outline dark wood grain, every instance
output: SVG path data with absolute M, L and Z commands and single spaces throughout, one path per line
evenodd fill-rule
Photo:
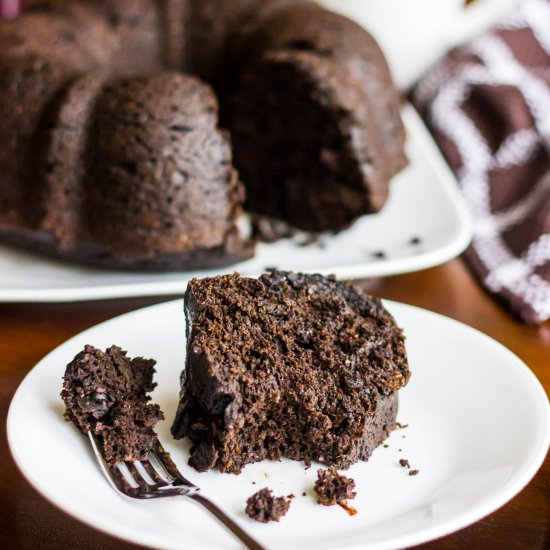
M 33 490 L 17 470 L 10 456 L 5 433 L 5 420 L 11 397 L 28 370 L 48 352 L 75 334 L 104 320 L 134 309 L 167 299 L 120 300 L 91 303 L 39 305 L 0 305 L 0 406 L 2 413 L 0 448 L 0 548 L 11 549 L 25 548 L 48 549 L 100 548 L 122 550 L 135 547 L 112 538 L 79 523 L 55 508 Z M 466 323 L 488 334 L 509 348 L 528 364 L 542 382 L 546 390 L 550 392 L 550 323 L 537 328 L 521 325 L 506 313 L 480 289 L 459 259 L 443 266 L 422 272 L 359 283 L 371 293 L 436 311 Z M 474 525 L 447 537 L 422 546 L 427 549 L 480 549 L 495 548 L 541 550 L 550 547 L 550 462 L 548 458 L 533 481 L 517 496 L 500 510 Z

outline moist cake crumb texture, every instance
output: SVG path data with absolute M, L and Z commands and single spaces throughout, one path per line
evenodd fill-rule
M 268 488 L 264 488 L 248 498 L 245 511 L 250 518 L 262 523 L 267 523 L 271 521 L 279 521 L 287 512 L 290 506 L 291 501 L 294 495 L 274 497 L 272 491 Z
M 156 440 L 154 425 L 165 417 L 157 404 L 151 404 L 149 394 L 156 385 L 153 381 L 155 360 L 140 358 L 128 359 L 126 352 L 116 346 L 112 346 L 104 352 L 88 344 L 68 365 L 65 372 L 61 396 L 66 406 L 65 419 L 74 423 L 84 435 L 90 432 L 101 437 L 103 457 L 110 463 L 122 461 L 133 461 L 146 459 Z
M 317 494 L 317 502 L 322 505 L 329 506 L 355 498 L 356 494 L 355 490 L 355 481 L 352 479 L 338 473 L 335 467 L 332 466 L 327 469 L 318 469 L 317 472 L 318 477 L 314 485 L 314 489 Z
M 368 459 L 374 448 L 381 444 L 394 427 L 397 411 L 397 391 L 408 381 L 409 373 L 402 332 L 378 299 L 365 295 L 351 285 L 330 277 L 275 271 L 256 279 L 241 277 L 237 274 L 190 281 L 184 297 L 188 331 L 186 367 L 182 375 L 181 401 L 171 430 L 176 439 L 189 437 L 192 442 L 190 465 L 201 472 L 216 467 L 223 472 L 239 473 L 246 464 L 267 459 L 280 460 L 283 456 L 308 463 L 312 460 L 346 469 L 355 462 Z

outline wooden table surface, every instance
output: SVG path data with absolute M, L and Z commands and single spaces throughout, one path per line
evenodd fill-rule
M 480 289 L 459 259 L 442 266 L 417 273 L 361 282 L 362 286 L 373 294 L 426 308 L 447 315 L 483 331 L 509 348 L 529 365 L 550 394 L 550 323 L 538 328 L 523 326 L 507 314 Z M 89 303 L 41 305 L 0 305 L 0 408 L 4 419 L 14 392 L 29 369 L 49 351 L 80 331 L 119 314 L 161 301 L 157 298 L 123 300 Z M 1 424 L 0 473 L 0 548 L 69 549 L 97 548 L 122 550 L 135 547 L 107 536 L 74 520 L 50 504 L 30 487 L 13 463 L 7 444 L 4 420 Z M 459 549 L 546 549 L 550 548 L 550 460 L 547 456 L 544 465 L 529 486 L 500 510 L 474 525 L 452 535 L 425 545 L 421 548 Z

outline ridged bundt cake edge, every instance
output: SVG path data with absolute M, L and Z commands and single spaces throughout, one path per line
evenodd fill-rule
M 66 0 L 0 24 L 0 66 L 13 63 L 20 68 L 31 58 L 61 75 L 31 108 L 13 99 L 13 91 L 0 90 L 0 115 L 14 104 L 29 119 L 26 128 L 16 122 L 0 131 L 0 136 L 13 143 L 0 158 L 0 167 L 7 176 L 0 184 L 0 223 L 4 226 L 25 227 L 23 242 L 28 243 L 29 230 L 50 231 L 59 256 L 81 262 L 83 256 L 77 252 L 79 243 L 108 250 L 112 263 L 140 265 L 164 254 L 185 257 L 191 248 L 220 251 L 231 248 L 223 239 L 238 239 L 234 221 L 243 201 L 243 192 L 233 167 L 227 138 L 216 127 L 205 133 L 218 151 L 225 150 L 223 162 L 227 164 L 225 210 L 216 216 L 225 226 L 214 230 L 215 222 L 208 213 L 203 231 L 174 234 L 174 227 L 181 226 L 179 218 L 160 220 L 170 209 L 159 209 L 154 217 L 156 199 L 140 205 L 126 192 L 137 181 L 132 169 L 143 161 L 140 156 L 118 159 L 125 175 L 116 178 L 98 147 L 99 134 L 107 134 L 106 127 L 96 133 L 104 91 L 122 78 L 140 73 L 153 80 L 167 68 L 189 69 L 212 81 L 222 102 L 222 121 L 235 136 L 236 164 L 252 197 L 266 191 L 261 170 L 251 172 L 242 160 L 243 154 L 255 154 L 261 141 L 251 135 L 244 141 L 228 112 L 234 96 L 246 95 L 244 84 L 251 75 L 284 60 L 298 76 L 293 85 L 299 87 L 304 76 L 317 80 L 308 99 L 314 120 L 301 125 L 305 133 L 310 122 L 338 138 L 336 147 L 314 143 L 312 156 L 304 162 L 328 171 L 327 188 L 313 200 L 301 201 L 300 196 L 315 195 L 315 182 L 291 169 L 283 157 L 279 167 L 267 161 L 263 168 L 282 183 L 276 201 L 286 207 L 264 212 L 310 230 L 341 230 L 359 216 L 379 209 L 385 201 L 390 178 L 407 163 L 403 153 L 404 131 L 399 115 L 399 101 L 382 54 L 368 33 L 350 21 L 305 0 Z M 87 120 L 66 132 L 54 117 L 74 108 L 59 102 L 74 79 L 93 78 L 96 71 L 109 75 L 104 84 L 82 96 L 82 111 L 89 111 Z M 90 223 L 90 211 L 109 211 L 110 195 L 130 202 L 127 212 L 118 209 L 118 217 Z M 169 171 L 158 176 L 149 171 L 144 177 L 150 183 L 149 200 L 152 187 L 165 187 Z M 161 159 L 167 144 L 161 138 L 154 140 L 155 158 Z M 114 222 L 127 225 L 127 233 L 104 231 Z M 299 211 L 288 206 L 288 196 L 295 196 L 305 206 Z M 253 94 L 245 101 L 257 101 L 260 111 L 268 94 L 255 98 Z M 254 205 L 270 201 L 249 201 L 250 209 L 262 210 Z M 326 117 L 327 109 L 337 114 L 338 120 Z M 250 253 L 250 243 L 241 243 L 240 248 Z M 265 159 L 272 153 L 268 146 L 262 153 Z M 67 102 L 77 101 L 67 92 Z M 150 136 L 137 132 L 142 141 Z M 140 218 L 148 223 L 142 231 Z M 273 112 L 274 119 L 285 113 Z M 204 188 L 207 212 L 208 194 Z M 355 105 L 348 99 L 355 94 Z

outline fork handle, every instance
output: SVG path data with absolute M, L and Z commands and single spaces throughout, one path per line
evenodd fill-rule
M 261 545 L 249 535 L 235 522 L 228 516 L 215 504 L 199 492 L 188 495 L 188 496 L 202 505 L 222 523 L 250 550 L 265 550 L 265 547 Z

